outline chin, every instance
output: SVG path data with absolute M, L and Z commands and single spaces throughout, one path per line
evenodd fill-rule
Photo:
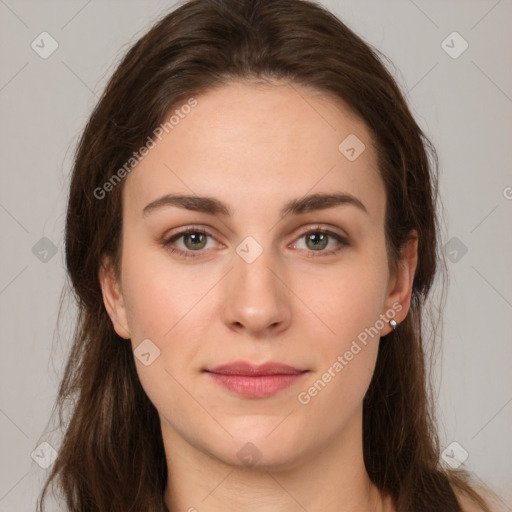
M 224 446 L 226 449 L 224 453 L 216 453 L 224 462 L 231 465 L 256 471 L 267 471 L 288 470 L 297 466 L 304 455 L 304 438 L 297 432 L 292 432 L 288 424 L 286 429 L 282 426 L 276 427 L 279 423 L 274 420 L 270 422 L 264 422 L 265 427 L 271 424 L 271 428 L 264 428 L 260 424 L 257 428 L 236 430 L 243 435 L 235 434 L 229 446 Z M 216 445 L 217 451 L 220 445 Z

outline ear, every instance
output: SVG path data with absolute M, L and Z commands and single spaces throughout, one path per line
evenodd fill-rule
M 397 272 L 390 278 L 387 296 L 385 302 L 386 311 L 392 309 L 397 311 L 394 318 L 397 323 L 402 322 L 406 317 L 409 311 L 412 293 L 412 289 L 417 263 L 418 234 L 416 230 L 411 230 L 410 237 L 401 249 L 401 257 L 398 266 Z M 387 323 L 381 334 L 382 337 L 392 331 L 392 327 Z M 397 304 L 400 304 L 401 308 L 399 311 Z
M 131 338 L 128 326 L 126 310 L 120 284 L 116 278 L 115 273 L 109 260 L 105 258 L 100 267 L 98 276 L 102 291 L 103 301 L 108 314 L 111 320 L 116 333 L 121 337 L 127 339 Z

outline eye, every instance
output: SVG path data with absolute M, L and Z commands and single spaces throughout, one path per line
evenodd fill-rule
M 163 246 L 170 252 L 186 257 L 198 257 L 194 252 L 199 252 L 206 248 L 207 240 L 208 237 L 213 238 L 207 231 L 196 228 L 191 228 L 174 235 L 163 242 Z M 175 243 L 180 239 L 183 239 L 184 248 L 175 247 Z
M 315 228 L 304 233 L 300 236 L 298 240 L 304 239 L 305 243 L 305 250 L 310 253 L 306 257 L 329 256 L 338 253 L 342 248 L 349 245 L 346 239 L 340 235 L 332 231 L 320 228 L 321 227 L 315 227 Z M 329 247 L 331 241 L 335 242 L 334 247 Z M 329 248 L 328 251 L 324 249 Z M 296 243 L 295 246 L 299 244 Z
M 192 258 L 197 258 L 203 250 L 207 249 L 208 238 L 215 240 L 213 236 L 206 231 L 200 228 L 190 228 L 173 235 L 162 242 L 163 247 L 171 253 L 180 256 Z M 298 241 L 305 239 L 305 248 L 297 247 L 308 252 L 307 257 L 329 256 L 337 253 L 344 247 L 350 245 L 345 238 L 330 230 L 315 227 L 304 233 L 297 239 Z M 181 248 L 177 242 L 181 240 L 182 244 Z M 298 244 L 296 241 L 293 246 L 295 249 Z M 333 248 L 331 242 L 335 242 Z

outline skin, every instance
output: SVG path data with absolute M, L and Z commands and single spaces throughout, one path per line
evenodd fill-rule
M 135 358 L 141 384 L 159 413 L 169 473 L 165 499 L 170 511 L 222 511 L 339 512 L 392 510 L 390 503 L 371 483 L 364 467 L 362 445 L 362 401 L 374 371 L 380 337 L 392 331 L 388 322 L 308 404 L 299 403 L 297 395 L 312 386 L 363 331 L 400 303 L 401 309 L 393 318 L 399 323 L 407 316 L 417 258 L 417 239 L 404 246 L 397 275 L 389 273 L 384 237 L 385 189 L 377 170 L 375 150 L 367 127 L 342 104 L 312 89 L 283 83 L 264 85 L 232 83 L 197 97 L 198 105 L 160 141 L 127 177 L 123 192 L 123 226 L 121 278 L 117 281 L 107 259 L 100 272 L 104 301 L 116 332 L 136 348 L 146 338 L 160 349 L 160 355 L 148 367 Z M 310 371 L 297 383 L 269 398 L 243 398 L 222 388 L 202 369 L 242 359 L 258 364 L 272 360 Z M 280 218 L 279 212 L 285 202 L 308 194 L 341 191 L 354 195 L 366 206 L 367 214 L 350 204 Z M 170 192 L 215 197 L 230 206 L 233 216 L 213 215 L 167 205 L 143 216 L 144 206 Z M 197 239 L 178 238 L 173 246 L 196 254 L 195 258 L 170 253 L 163 241 L 192 226 L 204 228 L 210 235 L 197 251 Z M 342 246 L 332 237 L 324 249 L 307 243 L 306 232 L 318 233 L 318 226 L 344 236 L 350 245 Z M 349 161 L 337 148 L 349 134 L 355 134 L 367 147 L 355 161 Z M 250 264 L 235 249 L 248 235 L 254 238 L 264 251 Z M 236 454 L 250 441 L 262 456 L 255 465 L 247 466 Z M 325 256 L 321 253 L 339 247 L 339 252 Z

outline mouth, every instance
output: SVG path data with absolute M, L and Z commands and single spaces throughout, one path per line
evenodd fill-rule
M 237 395 L 249 398 L 264 398 L 272 396 L 285 389 L 297 383 L 310 370 L 304 370 L 280 363 L 266 363 L 262 365 L 254 365 L 250 363 L 242 362 L 236 362 L 225 365 L 221 365 L 211 369 L 204 370 L 215 382 L 225 389 Z

